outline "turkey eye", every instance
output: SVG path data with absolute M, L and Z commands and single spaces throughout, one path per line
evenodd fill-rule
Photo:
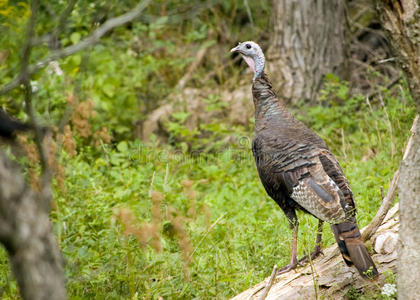
M 246 44 L 246 48 L 249 49 L 251 49 L 251 45 L 250 44 Z

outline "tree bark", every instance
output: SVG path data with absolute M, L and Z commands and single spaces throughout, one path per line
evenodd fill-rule
M 417 285 L 418 274 L 412 270 L 420 270 L 420 221 L 419 217 L 420 211 L 420 121 L 411 128 L 414 133 L 412 148 L 417 150 L 407 156 L 400 165 L 401 173 L 399 185 L 400 213 L 400 228 L 398 272 L 398 299 L 420 299 L 420 291 Z M 378 0 L 377 5 L 383 27 L 385 28 L 394 53 L 400 65 L 406 76 L 411 94 L 416 104 L 418 113 L 420 110 L 420 6 L 417 0 Z
M 418 119 L 411 130 L 413 133 L 413 143 L 412 147 L 417 150 L 411 152 L 406 159 L 402 161 L 400 168 L 401 172 L 401 176 L 399 185 L 400 213 L 400 232 L 398 254 L 399 252 L 398 269 L 398 299 L 420 299 L 420 290 L 417 285 L 418 276 L 418 272 L 413 272 L 413 270 L 420 270 L 420 220 L 419 216 L 420 210 L 420 123 Z
M 345 33 L 346 26 L 345 17 L 345 1 L 325 0 L 316 1 L 296 0 L 273 0 L 273 31 L 268 54 L 269 63 L 267 65 L 271 78 L 277 78 L 276 84 L 280 84 L 280 93 L 286 102 L 295 103 L 302 99 L 314 103 L 321 86 L 324 76 L 329 73 L 333 73 L 342 77 L 347 77 L 347 71 Z
M 420 112 L 420 6 L 417 0 L 378 0 L 377 5 L 382 25 L 386 31 L 388 39 L 392 47 L 392 49 L 400 65 L 406 76 L 411 94 L 417 106 L 418 112 Z
M 37 300 L 50 299 L 66 299 L 65 282 L 62 267 L 62 258 L 52 230 L 52 224 L 39 196 L 25 182 L 17 165 L 13 162 L 0 150 L 0 241 L 5 247 L 9 255 L 13 271 L 18 283 L 20 292 L 23 299 Z

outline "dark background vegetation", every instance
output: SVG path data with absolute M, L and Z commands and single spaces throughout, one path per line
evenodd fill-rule
M 274 202 L 267 196 L 258 178 L 250 148 L 253 126 L 252 103 L 250 88 L 251 75 L 240 60 L 231 56 L 229 51 L 238 41 L 255 40 L 268 50 L 272 25 L 271 1 L 168 1 L 153 1 L 136 21 L 114 29 L 95 46 L 50 65 L 31 78 L 34 108 L 41 123 L 58 129 L 63 116 L 68 115 L 69 123 L 53 139 L 63 143 L 58 156 L 54 163 L 53 200 L 51 214 L 56 236 L 64 257 L 68 294 L 71 299 L 158 299 L 197 298 L 201 299 L 228 298 L 258 282 L 270 274 L 272 266 L 286 264 L 289 258 L 290 233 L 286 219 Z M 358 207 L 358 220 L 361 227 L 368 224 L 381 202 L 380 186 L 386 188 L 399 164 L 415 111 L 404 79 L 396 68 L 372 6 L 359 1 L 350 1 L 348 9 L 349 66 L 351 75 L 344 80 L 332 73 L 325 76 L 323 87 L 315 101 L 301 101 L 289 107 L 297 117 L 323 137 L 339 160 L 351 184 Z M 30 63 L 35 63 L 52 49 L 76 44 L 109 19 L 127 12 L 136 5 L 137 1 L 78 1 L 68 19 L 57 45 L 49 43 L 34 48 Z M 0 85 L 6 84 L 17 75 L 30 10 L 27 2 L 0 0 Z M 22 165 L 28 181 L 34 189 L 39 188 L 39 162 L 32 136 L 19 138 L 20 146 L 5 146 L 9 155 Z M 35 30 L 38 37 L 54 30 L 59 14 L 67 4 L 63 1 L 49 1 L 41 4 Z M 17 299 L 19 294 L 5 250 L 0 249 L 0 295 L 2 299 Z M 21 87 L 0 97 L 0 107 L 22 120 L 27 120 Z M 300 256 L 313 249 L 314 218 L 300 214 Z M 328 228 L 323 241 L 324 247 L 335 242 Z M 272 77 L 275 87 L 280 84 Z

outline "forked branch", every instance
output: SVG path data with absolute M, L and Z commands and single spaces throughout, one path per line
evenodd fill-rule
M 107 33 L 114 28 L 121 26 L 136 19 L 152 0 L 143 0 L 132 10 L 120 16 L 110 19 L 97 29 L 89 36 L 78 43 L 74 45 L 69 46 L 62 49 L 53 51 L 50 55 L 36 63 L 28 66 L 27 69 L 27 73 L 29 76 L 33 74 L 48 65 L 52 61 L 60 59 L 69 56 L 87 48 L 95 44 Z M 0 90 L 0 95 L 6 93 L 19 86 L 24 80 L 23 74 L 21 73 L 11 81 L 5 85 Z

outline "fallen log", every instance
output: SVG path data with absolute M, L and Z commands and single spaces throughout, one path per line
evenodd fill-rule
M 357 291 L 362 291 L 366 289 L 378 289 L 383 286 L 389 274 L 389 270 L 394 273 L 396 273 L 397 255 L 398 228 L 399 224 L 398 213 L 399 207 L 397 202 L 388 212 L 382 224 L 368 242 L 371 242 L 374 246 L 375 252 L 372 256 L 378 268 L 380 274 L 378 278 L 374 281 L 364 279 L 360 276 L 355 268 L 346 266 L 336 245 L 330 247 L 324 250 L 324 255 L 319 257 L 312 261 L 312 263 L 285 274 L 280 275 L 273 278 L 268 277 L 263 281 L 251 288 L 234 297 L 232 300 L 242 300 L 261 299 L 261 297 L 266 291 L 270 278 L 272 281 L 272 285 L 265 297 L 266 300 L 283 299 L 345 299 L 350 289 Z

